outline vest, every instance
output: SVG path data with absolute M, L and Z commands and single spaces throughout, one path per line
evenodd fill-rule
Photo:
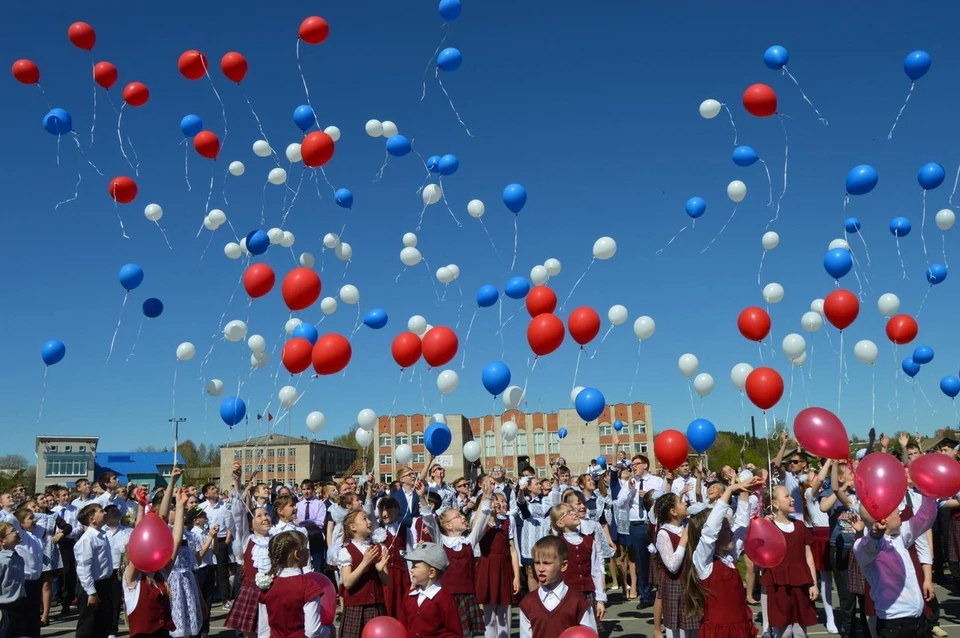
M 156 585 L 151 584 L 146 577 L 141 576 L 138 601 L 136 607 L 128 616 L 129 634 L 131 638 L 140 635 L 148 635 L 165 630 L 170 631 L 175 629 L 171 614 L 170 600 L 165 581 L 158 572 L 155 577 Z
M 670 572 L 669 570 L 664 567 L 661 571 L 662 577 L 672 580 L 679 580 L 683 572 L 683 568 L 679 569 L 677 573 Z M 665 531 L 670 539 L 674 551 L 676 551 L 679 545 L 680 540 L 680 536 L 675 534 L 667 529 L 661 528 L 657 531 Z M 662 560 L 659 557 L 658 560 Z
M 746 593 L 743 581 L 737 569 L 729 567 L 718 558 L 714 558 L 712 574 L 702 582 L 704 586 L 711 594 L 706 596 L 701 630 L 705 624 L 725 624 L 752 623 L 752 612 L 746 602 Z
M 443 546 L 449 562 L 448 568 L 443 574 L 440 580 L 443 589 L 453 595 L 476 594 L 475 577 L 475 564 L 473 546 L 466 542 L 459 551 Z
M 306 638 L 305 629 L 305 618 L 303 610 L 304 604 L 320 596 L 322 591 L 317 583 L 312 579 L 301 574 L 282 578 L 275 578 L 270 588 L 259 595 L 259 602 L 266 607 L 269 622 L 271 638 Z
M 525 596 L 521 602 L 520 607 L 524 615 L 531 624 L 532 635 L 538 637 L 553 637 L 558 636 L 568 629 L 579 625 L 585 613 L 591 610 L 584 596 L 579 592 L 569 588 L 560 604 L 552 611 L 547 610 L 540 599 L 538 590 L 531 592 Z
M 425 526 L 423 518 L 419 516 L 416 520 L 414 524 L 415 533 L 418 543 L 429 542 L 434 542 L 429 528 Z
M 578 545 L 573 545 L 562 535 L 568 549 L 568 569 L 562 573 L 563 581 L 570 590 L 577 592 L 595 592 L 595 586 L 592 575 L 592 560 L 594 540 L 593 536 L 582 536 L 582 542 Z
M 431 599 L 426 597 L 421 604 L 417 604 L 418 596 L 410 595 L 405 595 L 403 605 L 407 628 L 407 635 L 411 638 L 462 638 L 463 630 L 457 605 L 451 594 L 442 589 Z
M 255 578 L 257 571 L 253 561 L 252 552 L 254 545 L 252 535 L 248 540 L 246 548 L 243 555 L 243 578 L 255 584 Z
M 388 550 L 390 557 L 388 561 L 388 569 L 393 570 L 398 570 L 408 573 L 408 566 L 402 554 L 406 549 L 406 545 L 409 531 L 409 525 L 405 524 L 398 525 L 397 533 L 395 536 L 387 530 L 387 538 L 386 542 L 382 544 L 382 550 Z
M 382 585 L 379 579 L 379 575 L 374 564 L 370 564 L 366 569 L 352 588 L 343 587 L 342 597 L 344 606 L 359 606 L 379 604 L 384 604 L 384 594 Z M 363 553 L 351 542 L 345 545 L 351 558 L 352 570 L 356 571 L 363 560 Z

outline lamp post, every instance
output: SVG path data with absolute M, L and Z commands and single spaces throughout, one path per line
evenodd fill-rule
M 173 460 L 173 465 L 176 466 L 177 462 L 179 439 L 179 427 L 180 423 L 188 421 L 186 418 L 179 417 L 175 417 L 167 420 L 168 422 L 173 423 L 175 428 L 175 442 Z

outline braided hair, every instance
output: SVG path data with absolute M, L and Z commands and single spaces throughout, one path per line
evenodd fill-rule
M 275 577 L 287 566 L 287 562 L 291 552 L 299 551 L 305 549 L 307 544 L 305 536 L 299 532 L 290 530 L 280 533 L 271 538 L 268 549 L 271 565 L 269 574 Z

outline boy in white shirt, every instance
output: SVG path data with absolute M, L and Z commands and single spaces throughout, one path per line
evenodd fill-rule
M 105 518 L 103 509 L 99 504 L 93 503 L 83 507 L 77 518 L 78 522 L 86 528 L 74 547 L 78 583 L 77 594 L 79 613 L 76 634 L 77 638 L 100 638 L 108 635 L 111 627 L 112 599 L 113 595 L 112 580 L 115 576 L 110 545 L 103 528 Z

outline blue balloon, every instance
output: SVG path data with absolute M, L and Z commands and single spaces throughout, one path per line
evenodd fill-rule
M 253 255 L 259 255 L 265 253 L 269 247 L 270 241 L 267 233 L 261 230 L 254 230 L 249 233 L 246 238 L 246 246 L 248 251 Z
M 936 188 L 942 184 L 946 176 L 944 168 L 938 163 L 932 162 L 924 165 L 919 169 L 917 176 L 918 182 L 924 190 L 931 190 Z
M 568 435 L 568 430 L 564 427 L 562 427 L 558 429 L 558 438 L 562 440 L 563 439 Z
M 525 189 L 522 185 L 514 183 L 507 186 L 503 192 L 503 202 L 510 211 L 517 214 L 522 210 L 527 200 L 527 193 Z
M 703 215 L 706 209 L 706 203 L 701 197 L 692 197 L 685 203 L 685 210 L 688 216 L 694 219 L 698 218 Z
M 310 343 L 315 345 L 319 337 L 317 328 L 312 324 L 308 322 L 302 322 L 293 329 L 292 336 L 295 338 L 303 338 L 309 341 Z
M 618 432 L 622 430 L 624 426 L 624 424 L 621 420 L 618 420 L 614 421 L 613 426 L 614 430 Z
M 690 446 L 699 453 L 704 453 L 712 446 L 715 441 L 717 434 L 714 424 L 706 419 L 699 418 L 689 423 L 686 434 Z
M 861 226 L 861 222 L 858 218 L 854 217 L 850 217 L 845 220 L 844 225 L 845 231 L 848 233 L 854 233 L 859 232 Z
M 127 291 L 131 291 L 137 288 L 142 282 L 144 277 L 144 273 L 141 267 L 135 264 L 125 264 L 120 270 L 118 277 L 121 284 Z
M 308 131 L 311 128 L 318 123 L 314 109 L 308 105 L 300 105 L 294 110 L 293 119 L 296 125 L 304 132 Z
M 950 375 L 949 375 L 942 378 L 940 382 L 940 388 L 943 393 L 950 398 L 954 398 L 960 394 L 960 378 Z
M 63 342 L 54 339 L 44 343 L 41 349 L 41 356 L 44 363 L 49 366 L 58 363 L 64 358 L 66 350 Z
M 455 174 L 460 165 L 458 158 L 452 154 L 446 154 L 439 159 L 438 166 L 438 172 L 442 175 L 448 176 Z
M 587 387 L 580 391 L 577 395 L 575 401 L 575 407 L 578 414 L 585 422 L 589 422 L 598 418 L 603 412 L 606 406 L 606 402 L 604 396 L 598 389 Z
M 748 167 L 753 165 L 759 160 L 759 156 L 753 148 L 745 145 L 742 145 L 735 148 L 732 155 L 733 162 L 738 166 L 743 167 Z
M 934 350 L 929 345 L 919 345 L 914 351 L 912 358 L 917 364 L 925 365 L 931 362 L 934 357 Z
M 872 166 L 866 165 L 857 165 L 848 172 L 846 179 L 846 192 L 850 195 L 863 195 L 872 191 L 876 186 L 878 182 L 878 173 Z
M 500 361 L 492 361 L 482 368 L 481 380 L 484 387 L 491 395 L 498 396 L 509 386 L 511 379 L 511 373 L 507 365 Z
M 827 252 L 824 258 L 824 267 L 828 274 L 835 279 L 840 279 L 851 271 L 853 264 L 852 256 L 849 250 L 839 248 L 835 248 Z
M 905 237 L 910 233 L 912 226 L 909 220 L 905 217 L 897 217 L 890 221 L 889 230 L 896 237 Z
M 72 118 L 67 110 L 60 108 L 53 108 L 43 117 L 43 127 L 48 133 L 59 137 L 67 134 L 72 131 Z
M 943 282 L 947 276 L 947 268 L 942 264 L 931 264 L 926 271 L 926 277 L 928 282 L 932 285 L 936 285 Z
M 764 53 L 763 60 L 766 66 L 772 70 L 778 70 L 784 67 L 788 62 L 789 58 L 789 54 L 786 48 L 778 45 L 775 45 L 768 48 Z
M 439 5 L 439 12 L 444 21 L 451 22 L 455 20 L 461 15 L 462 7 L 460 0 L 440 0 Z
M 363 323 L 370 328 L 379 330 L 387 325 L 388 319 L 387 313 L 382 308 L 375 308 L 368 311 L 364 316 Z
M 164 307 L 162 301 L 156 298 L 148 298 L 143 302 L 142 307 L 143 314 L 148 318 L 154 318 L 158 317 L 162 314 Z
M 452 434 L 448 426 L 444 423 L 438 422 L 434 422 L 429 425 L 424 433 L 424 443 L 427 449 L 434 457 L 443 454 L 450 446 L 452 439 Z
M 453 72 L 460 68 L 463 59 L 460 51 L 453 47 L 448 47 L 439 52 L 437 59 L 437 65 L 439 69 L 445 72 Z
M 428 170 L 434 173 L 439 173 L 439 166 L 441 158 L 440 156 L 431 156 L 427 159 L 426 163 Z
M 509 297 L 513 299 L 522 299 L 528 294 L 530 287 L 529 281 L 523 277 L 518 276 L 510 279 L 505 286 L 504 293 Z
M 496 287 L 488 284 L 489 285 L 484 285 L 479 288 L 476 296 L 476 300 L 479 307 L 490 307 L 498 302 L 500 294 Z
M 396 134 L 386 140 L 386 150 L 391 156 L 398 157 L 404 156 L 410 153 L 412 149 L 410 141 L 404 136 L 400 134 Z
M 335 191 L 335 202 L 341 207 L 351 209 L 354 202 L 354 195 L 348 188 L 340 188 Z
M 903 361 L 901 366 L 905 374 L 906 374 L 912 378 L 916 376 L 919 372 L 921 368 L 920 364 L 914 361 L 912 357 L 906 357 Z
M 906 74 L 910 80 L 914 82 L 923 77 L 930 69 L 932 62 L 932 58 L 926 51 L 920 50 L 916 50 L 907 55 L 904 60 L 903 67 Z
M 194 114 L 188 114 L 181 119 L 180 126 L 182 132 L 185 137 L 190 138 L 194 137 L 203 130 L 203 124 L 201 118 Z
M 246 412 L 246 406 L 243 400 L 237 397 L 230 397 L 223 400 L 220 407 L 220 415 L 222 420 L 229 426 L 233 427 L 244 419 Z
M 598 465 L 602 468 L 606 468 L 607 462 L 604 456 L 598 456 L 596 460 Z

